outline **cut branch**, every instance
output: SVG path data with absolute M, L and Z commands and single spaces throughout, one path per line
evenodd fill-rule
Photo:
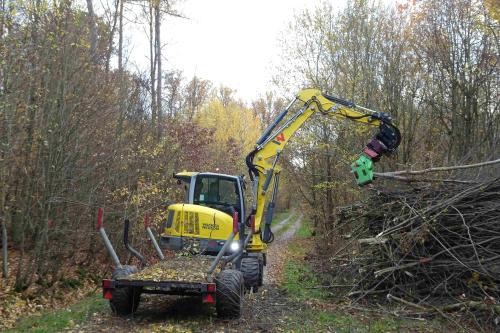
M 417 175 L 429 173 L 434 172 L 441 172 L 455 170 L 474 168 L 480 167 L 497 164 L 500 164 L 500 159 L 495 160 L 478 163 L 466 165 L 462 165 L 445 167 L 441 167 L 429 168 L 421 170 L 404 170 L 391 172 L 381 173 L 374 173 L 374 175 L 381 177 L 391 177 L 397 179 L 397 177 L 392 177 L 399 175 Z

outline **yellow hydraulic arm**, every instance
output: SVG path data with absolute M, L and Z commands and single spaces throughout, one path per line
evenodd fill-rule
M 379 127 L 379 133 L 370 141 L 360 157 L 352 166 L 353 171 L 359 185 L 368 184 L 373 178 L 372 164 L 377 161 L 381 155 L 394 151 L 400 143 L 400 132 L 392 123 L 391 118 L 388 114 L 374 111 L 363 107 L 357 106 L 354 103 L 324 94 L 316 89 L 306 89 L 299 92 L 295 99 L 268 127 L 257 142 L 255 148 L 247 157 L 246 161 L 253 187 L 253 205 L 252 213 L 255 219 L 255 230 L 260 230 L 259 234 L 254 235 L 249 250 L 258 251 L 265 248 L 265 243 L 271 242 L 274 238 L 270 228 L 274 210 L 274 206 L 278 188 L 280 167 L 278 165 L 278 161 L 283 149 L 295 132 L 315 113 L 319 112 L 323 115 L 351 120 Z M 267 208 L 265 223 L 262 228 L 266 196 L 271 184 L 273 185 L 271 198 Z M 299 103 L 299 110 L 284 120 L 287 115 L 296 103 Z

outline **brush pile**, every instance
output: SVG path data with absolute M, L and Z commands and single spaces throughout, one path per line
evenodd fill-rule
M 408 305 L 418 310 L 430 310 L 449 311 L 465 309 L 486 311 L 495 316 L 500 314 L 500 178 L 484 183 L 456 182 L 437 185 L 428 183 L 412 183 L 385 189 L 378 189 L 366 204 L 341 211 L 339 215 L 340 222 L 349 222 L 359 227 L 357 255 L 346 265 L 358 274 L 349 295 L 357 300 L 380 297 Z

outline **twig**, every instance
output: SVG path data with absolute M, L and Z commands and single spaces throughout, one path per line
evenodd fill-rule
M 500 314 L 500 305 L 496 305 L 494 304 L 490 305 L 483 303 L 485 302 L 473 301 L 466 301 L 468 302 L 463 302 L 452 304 L 447 305 L 442 307 L 441 308 L 442 311 L 456 311 L 468 308 L 483 310 L 492 310 L 498 314 Z
M 426 312 L 431 311 L 431 309 L 425 307 L 420 305 L 403 299 L 392 295 L 391 294 L 387 294 L 387 299 L 389 300 L 393 300 L 406 305 L 413 307 Z
M 331 284 L 329 285 L 323 285 L 308 287 L 304 287 L 304 289 L 322 289 L 333 288 L 337 288 L 352 287 L 356 285 L 350 284 Z
M 480 183 L 476 181 L 460 180 L 451 179 L 431 178 L 420 178 L 418 179 L 405 177 L 403 176 L 395 175 L 388 173 L 382 173 L 374 172 L 373 174 L 378 177 L 392 179 L 400 181 L 409 182 L 438 182 L 447 183 L 468 184 L 475 184 Z
M 393 175 L 400 175 L 404 174 L 409 175 L 416 175 L 428 173 L 433 172 L 440 172 L 453 170 L 473 168 L 479 167 L 496 164 L 500 164 L 500 159 L 495 160 L 478 163 L 466 165 L 462 165 L 445 167 L 441 167 L 429 168 L 421 170 L 414 170 L 416 171 L 408 170 L 395 171 L 393 172 L 379 173 L 375 174 L 378 176 L 389 175 L 395 176 Z
M 358 239 L 358 243 L 361 244 L 375 245 L 380 244 L 385 244 L 388 240 L 387 238 L 379 237 L 374 237 L 370 238 Z
M 412 262 L 410 263 L 398 266 L 386 268 L 379 270 L 374 272 L 375 277 L 377 277 L 386 273 L 392 272 L 403 269 L 409 268 L 420 264 L 420 262 Z
M 392 295 L 387 293 L 387 299 L 396 301 L 403 304 L 416 308 L 423 311 L 428 312 L 436 311 L 441 313 L 443 311 L 447 312 L 456 311 L 462 310 L 467 308 L 471 308 L 483 310 L 492 310 L 496 312 L 496 313 L 500 313 L 500 305 L 488 305 L 483 302 L 475 301 L 469 301 L 450 304 L 440 307 L 426 307 L 403 299 Z
M 344 253 L 352 260 L 333 267 L 338 271 L 338 279 L 332 283 L 355 284 L 347 295 L 354 303 L 362 299 L 376 301 L 386 295 L 396 303 L 404 304 L 405 311 L 442 316 L 458 327 L 461 327 L 448 312 L 465 311 L 478 316 L 481 324 L 489 325 L 491 320 L 500 314 L 500 265 L 500 223 L 500 178 L 468 183 L 461 181 L 455 182 L 398 184 L 397 188 L 378 188 L 368 200 L 352 209 L 344 208 L 338 211 L 338 224 L 359 228 L 357 243 L 345 242 L 335 254 L 341 257 Z M 451 304 L 446 304 L 463 299 L 467 300 Z M 355 277 L 351 281 L 347 273 Z M 358 250 L 353 256 L 352 250 Z M 338 258 L 331 258 L 333 263 Z

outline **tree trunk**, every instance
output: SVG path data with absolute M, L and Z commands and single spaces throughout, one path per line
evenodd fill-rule
M 87 0 L 88 20 L 89 29 L 90 33 L 90 56 L 91 60 L 94 65 L 97 64 L 98 60 L 97 51 L 97 29 L 95 20 L 95 16 L 93 8 L 92 0 Z
M 118 56 L 118 69 L 120 74 L 122 73 L 123 67 L 123 0 L 120 0 L 119 15 L 119 35 Z
M 162 134 L 161 132 L 162 107 L 162 72 L 161 63 L 162 65 L 161 56 L 161 47 L 160 30 L 161 24 L 160 1 L 156 0 L 155 3 L 155 56 L 157 64 L 157 83 L 156 96 L 157 100 L 156 104 L 157 110 L 157 133 L 158 141 Z
M 8 243 L 7 232 L 6 223 L 4 218 L 2 218 L 2 250 L 3 270 L 3 275 L 4 279 L 8 279 L 8 254 L 7 247 Z
M 125 116 L 126 102 L 124 82 L 123 55 L 123 20 L 124 0 L 120 0 L 119 15 L 119 44 L 118 61 L 119 83 L 119 94 L 120 98 L 119 107 L 119 117 L 118 124 L 116 128 L 116 137 L 119 138 L 122 132 L 123 123 Z M 118 144 L 119 140 L 116 141 Z
M 149 12 L 150 24 L 149 28 L 150 36 L 150 76 L 151 98 L 151 112 L 152 128 L 155 128 L 156 124 L 157 117 L 156 108 L 156 88 L 155 84 L 156 80 L 156 61 L 154 32 L 153 26 L 154 22 L 154 18 L 153 11 L 154 10 L 152 0 L 149 6 Z
M 119 10 L 118 9 L 121 1 L 120 0 L 116 0 L 115 5 L 115 12 L 113 18 L 113 23 L 110 32 L 108 40 L 108 47 L 106 55 L 105 70 L 107 74 L 109 71 L 110 65 L 110 61 L 113 48 L 113 41 L 116 29 L 116 27 L 118 19 Z
M 5 193 L 4 193 L 6 186 L 6 180 L 3 176 L 6 165 L 1 164 L 0 167 L 0 186 L 2 186 L 2 191 L 0 199 L 0 215 L 3 211 L 3 216 L 0 216 L 2 223 L 2 249 L 3 271 L 3 277 L 6 279 L 8 276 L 8 263 L 7 240 L 7 231 L 5 219 L 5 207 L 4 203 L 5 199 Z M 1 1 L 0 12 L 0 38 L 3 38 L 4 32 L 5 21 L 6 11 L 6 5 L 5 1 Z M 6 87 L 7 86 L 5 77 L 3 73 L 3 65 L 0 69 L 0 75 L 3 79 L 3 86 Z M 5 146 L 7 146 L 8 140 L 9 138 L 7 133 L 7 136 Z M 3 161 L 5 157 L 1 155 Z M 5 123 L 7 124 L 7 119 L 5 119 Z

